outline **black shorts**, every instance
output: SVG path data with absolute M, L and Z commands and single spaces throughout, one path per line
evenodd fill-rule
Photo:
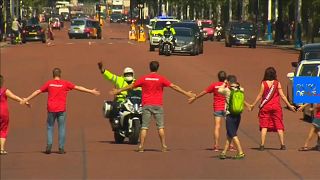
M 227 136 L 231 138 L 232 138 L 236 136 L 237 136 L 237 131 L 239 127 L 241 119 L 241 115 L 234 115 L 228 114 L 226 117 L 226 124 Z

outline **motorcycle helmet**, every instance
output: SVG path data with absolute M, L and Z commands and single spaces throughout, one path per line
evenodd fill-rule
M 166 23 L 166 28 L 170 29 L 169 28 L 171 27 L 171 23 L 172 22 L 168 21 Z
M 123 75 L 126 82 L 130 82 L 133 81 L 134 75 L 134 70 L 132 68 L 128 67 L 126 67 L 123 72 Z

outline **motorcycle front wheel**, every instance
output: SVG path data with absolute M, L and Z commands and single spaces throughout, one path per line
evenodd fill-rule
M 132 144 L 138 144 L 139 140 L 141 125 L 140 121 L 138 120 L 134 120 L 136 121 L 133 121 L 132 127 L 132 131 L 130 135 L 129 136 L 129 143 Z
M 121 136 L 119 132 L 114 132 L 114 139 L 116 144 L 122 144 L 124 141 L 125 137 L 122 136 L 122 134 Z

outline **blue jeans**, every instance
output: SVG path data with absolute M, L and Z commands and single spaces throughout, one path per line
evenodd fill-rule
M 54 124 L 56 118 L 58 122 L 59 138 L 59 148 L 64 148 L 65 142 L 65 126 L 66 112 L 48 112 L 47 125 L 47 143 L 48 145 L 52 145 L 53 141 L 53 138 Z

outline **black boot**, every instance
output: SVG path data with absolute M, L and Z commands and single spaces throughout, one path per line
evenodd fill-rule
M 45 154 L 46 153 L 47 154 L 51 154 L 51 150 L 52 146 L 51 144 L 48 144 L 46 148 Z

